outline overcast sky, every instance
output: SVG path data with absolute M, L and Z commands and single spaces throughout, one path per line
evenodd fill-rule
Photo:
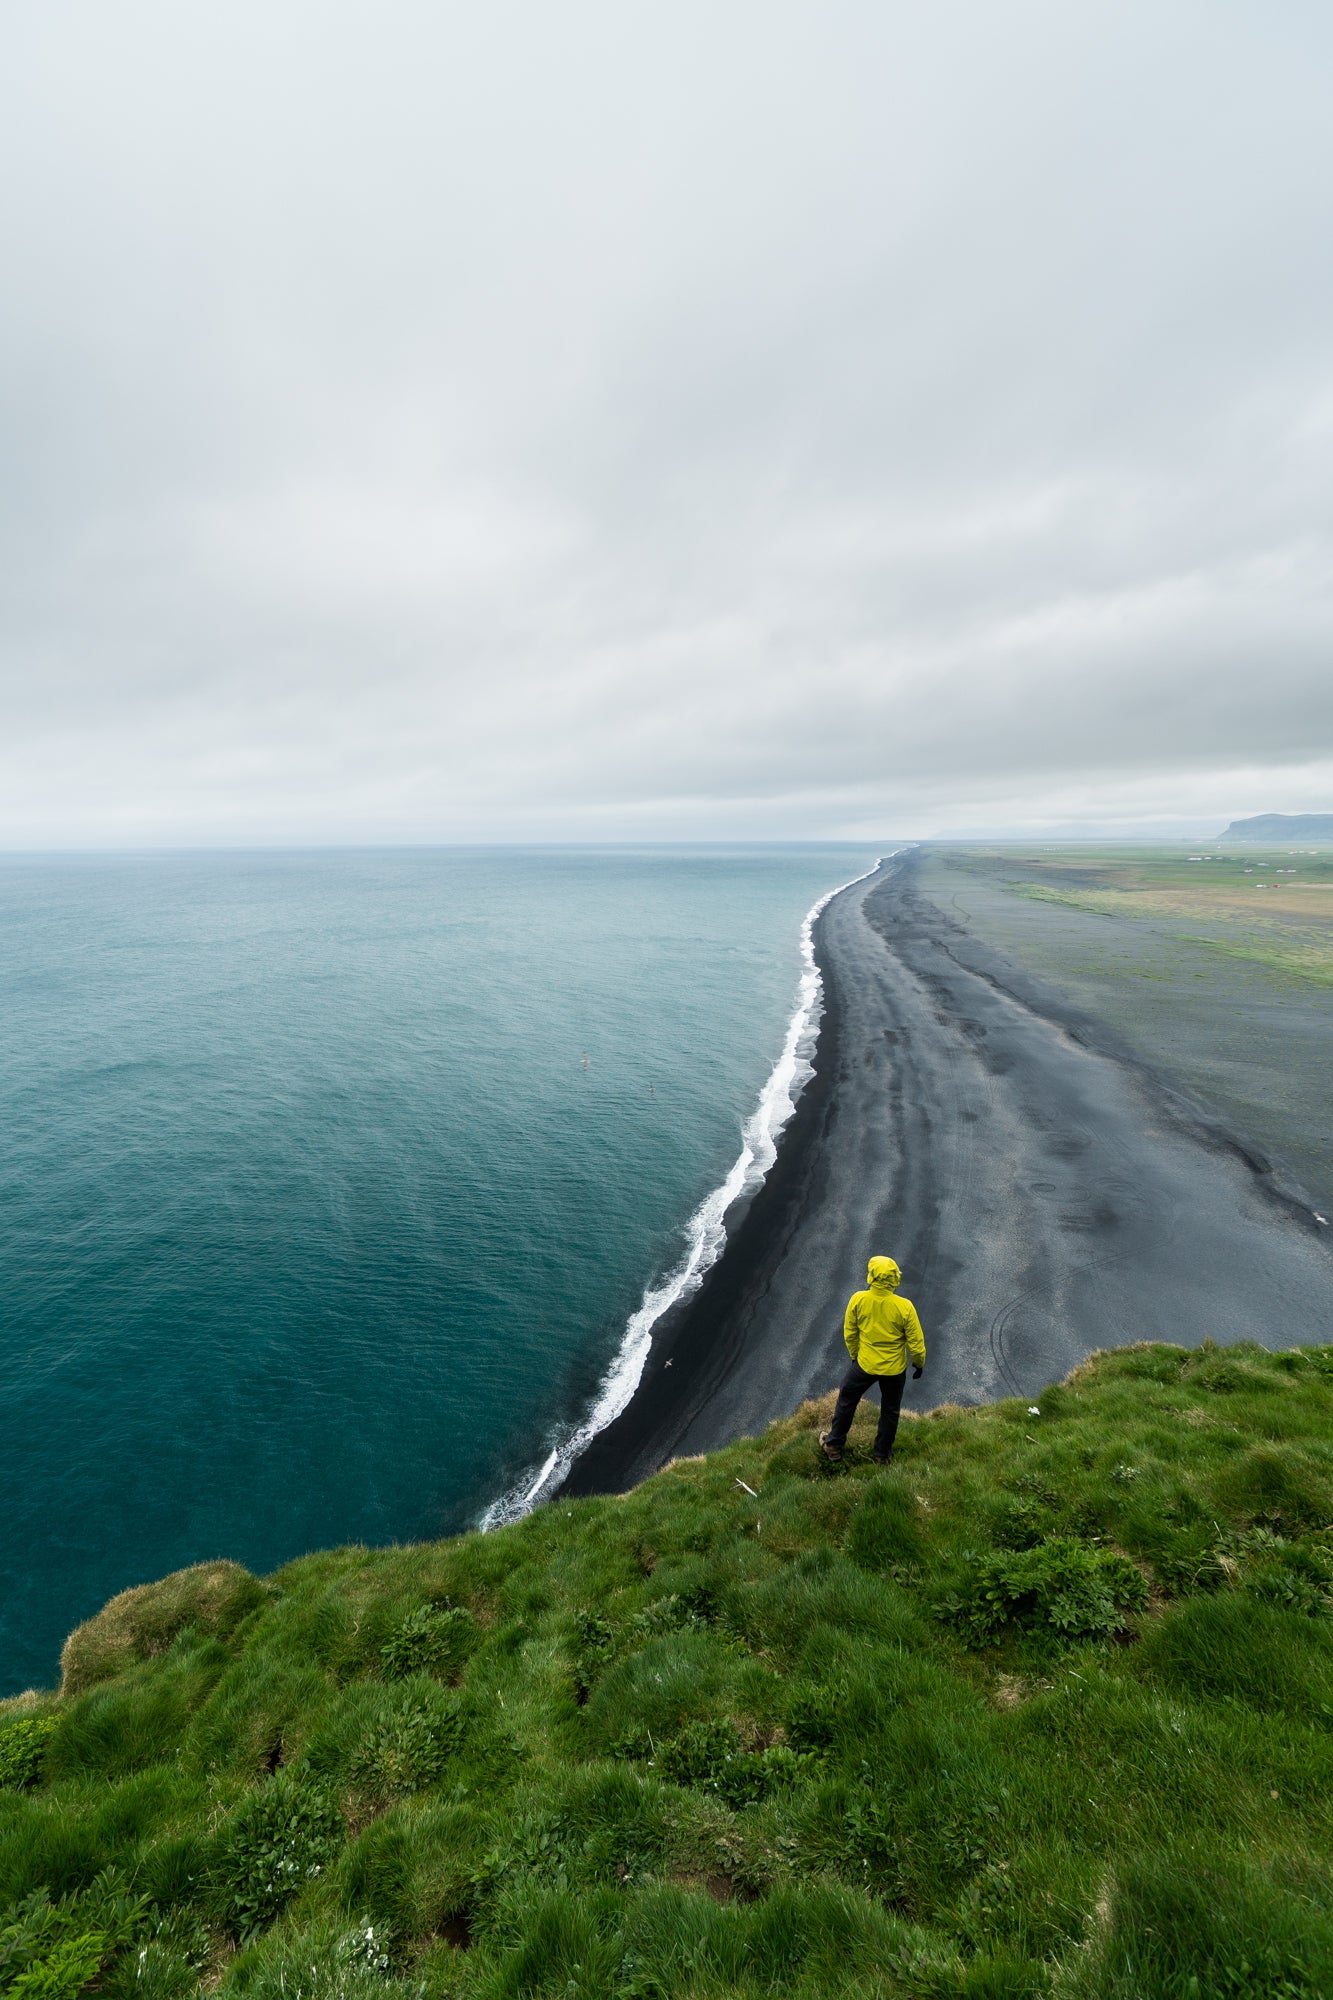
M 0 847 L 387 840 L 864 837 L 1065 821 L 1187 819 L 1333 807 L 1333 14 L 1324 0 L 1003 0 L 603 0 L 310 0 L 45 1 L 5 8 L 0 33 L 0 682 Z

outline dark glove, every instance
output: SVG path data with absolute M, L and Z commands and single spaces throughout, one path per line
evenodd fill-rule
M 923 1367 L 918 1364 L 914 1364 L 912 1372 L 913 1379 L 918 1380 L 922 1378 L 923 1372 Z

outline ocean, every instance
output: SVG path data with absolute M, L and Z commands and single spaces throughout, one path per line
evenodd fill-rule
M 725 1194 L 763 1170 L 807 1050 L 818 994 L 802 949 L 802 923 L 815 901 L 874 864 L 871 847 L 457 849 L 20 857 L 0 859 L 0 969 L 7 1028 L 0 1046 L 0 1258 L 0 1693 L 55 1682 L 63 1636 L 115 1592 L 201 1559 L 227 1555 L 263 1573 L 312 1548 L 416 1540 L 506 1518 L 539 1498 L 582 1439 L 629 1395 L 653 1316 L 687 1272 L 718 1251 Z

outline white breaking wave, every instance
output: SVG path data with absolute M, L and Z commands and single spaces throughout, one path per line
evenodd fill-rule
M 631 1316 L 620 1348 L 588 1417 L 553 1447 L 543 1464 L 490 1506 L 480 1520 L 484 1532 L 524 1517 L 560 1484 L 589 1443 L 626 1409 L 639 1384 L 651 1346 L 652 1330 L 668 1309 L 693 1292 L 726 1246 L 725 1219 L 735 1201 L 756 1191 L 776 1159 L 778 1139 L 810 1074 L 822 1005 L 822 983 L 813 948 L 813 925 L 833 897 L 876 873 L 878 860 L 870 869 L 821 896 L 806 914 L 800 934 L 802 965 L 795 1007 L 782 1049 L 743 1133 L 741 1151 L 723 1183 L 707 1196 L 686 1224 L 687 1250 L 678 1265 L 657 1287 L 648 1289 L 638 1310 Z

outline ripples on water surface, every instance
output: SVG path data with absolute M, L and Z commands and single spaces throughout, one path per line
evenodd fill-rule
M 799 923 L 814 898 L 872 863 L 868 848 L 433 851 L 35 859 L 0 861 L 0 965 L 7 1029 L 0 1052 L 0 1243 L 5 1277 L 0 1352 L 0 1691 L 53 1680 L 62 1636 L 116 1590 L 219 1553 L 263 1571 L 313 1547 L 419 1538 L 464 1527 L 588 1407 L 646 1287 L 679 1257 L 685 1219 L 735 1159 L 740 1131 L 781 1047 L 799 976 Z

